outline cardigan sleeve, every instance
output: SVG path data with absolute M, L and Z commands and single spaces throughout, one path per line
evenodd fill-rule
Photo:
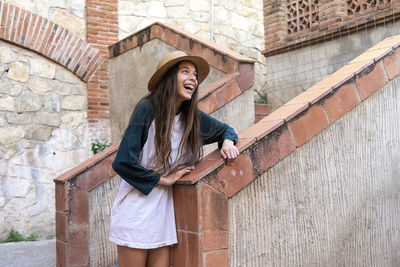
M 218 147 L 221 149 L 224 140 L 229 139 L 227 140 L 232 140 L 236 145 L 238 137 L 234 130 L 226 124 L 219 121 L 215 119 L 209 115 L 201 111 L 200 112 L 200 126 L 201 138 L 203 142 L 203 145 L 209 144 L 211 143 L 218 142 Z
M 113 169 L 115 170 L 117 174 L 132 186 L 147 196 L 155 186 L 156 186 L 160 179 L 160 175 L 151 170 L 144 167 L 138 164 L 139 157 L 142 149 L 147 139 L 148 131 L 153 118 L 153 108 L 150 102 L 145 101 L 140 104 L 136 110 L 122 139 L 116 156 L 112 164 Z

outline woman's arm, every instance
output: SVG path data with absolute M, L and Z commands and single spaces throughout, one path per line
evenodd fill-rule
M 154 187 L 160 180 L 160 175 L 151 170 L 144 167 L 138 164 L 140 153 L 147 139 L 148 130 L 152 120 L 153 112 L 153 108 L 151 104 L 145 101 L 140 104 L 137 108 L 123 137 L 120 144 L 116 157 L 111 165 L 118 175 L 139 191 L 146 195 L 149 194 Z
M 233 129 L 226 124 L 219 121 L 210 116 L 204 112 L 200 111 L 200 125 L 201 137 L 204 144 L 208 144 L 218 142 L 218 146 L 221 150 L 220 149 L 221 154 L 224 159 L 234 159 L 239 155 L 239 151 L 235 145 L 238 139 L 237 135 Z

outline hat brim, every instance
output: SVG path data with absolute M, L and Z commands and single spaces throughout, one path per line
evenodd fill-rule
M 192 62 L 195 66 L 197 71 L 198 81 L 198 85 L 199 85 L 205 80 L 209 73 L 210 69 L 210 67 L 206 60 L 202 58 L 203 57 L 186 55 L 187 56 L 182 56 L 174 58 L 170 60 L 163 65 L 153 74 L 148 83 L 148 90 L 151 91 L 155 88 L 166 72 L 173 66 L 178 63 L 183 61 L 187 61 Z

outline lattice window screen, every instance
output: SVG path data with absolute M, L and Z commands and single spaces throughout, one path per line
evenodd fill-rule
M 298 32 L 309 29 L 315 24 L 319 22 L 318 5 L 318 0 L 286 0 L 287 31 L 289 35 Z
M 389 0 L 347 0 L 347 12 L 350 16 L 351 15 L 372 9 L 381 5 L 390 3 L 393 1 Z

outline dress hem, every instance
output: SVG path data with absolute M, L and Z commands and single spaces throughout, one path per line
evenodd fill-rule
M 171 240 L 164 242 L 152 243 L 150 244 L 138 243 L 122 240 L 115 238 L 109 237 L 109 241 L 117 245 L 124 246 L 132 248 L 143 249 L 153 249 L 171 245 L 176 244 L 178 243 L 177 239 Z

